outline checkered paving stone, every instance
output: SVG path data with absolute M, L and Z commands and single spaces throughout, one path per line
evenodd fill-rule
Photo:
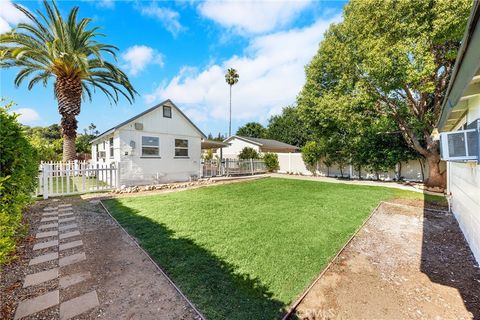
M 75 223 L 71 224 L 65 225 L 59 227 L 58 230 L 60 231 L 64 231 L 70 229 L 76 228 L 79 226 Z
M 60 234 L 59 237 L 60 240 L 72 237 L 79 236 L 80 236 L 80 232 L 77 230 L 74 231 L 63 233 Z
M 58 226 L 59 224 L 76 220 L 74 219 L 71 204 L 61 204 L 57 207 L 46 207 L 42 215 L 41 224 L 38 228 L 39 230 L 52 229 L 54 230 L 41 231 L 36 234 L 36 239 L 41 239 L 51 237 L 58 237 L 58 239 L 38 242 L 34 244 L 33 250 L 38 250 L 50 248 L 51 252 L 40 255 L 31 259 L 28 266 L 34 266 L 54 260 L 58 263 L 58 267 L 48 269 L 26 275 L 23 285 L 24 288 L 32 286 L 41 286 L 52 280 L 58 281 L 60 290 L 56 290 L 44 293 L 33 298 L 20 301 L 17 307 L 14 319 L 19 319 L 31 316 L 42 311 L 55 306 L 59 306 L 60 314 L 60 319 L 65 320 L 79 315 L 99 305 L 97 293 L 95 290 L 66 301 L 60 303 L 62 290 L 91 278 L 90 272 L 79 272 L 72 274 L 59 276 L 61 268 L 86 260 L 86 255 L 84 251 L 59 258 L 59 251 L 75 248 L 83 246 L 83 240 L 70 241 L 59 244 L 59 240 L 68 239 L 72 237 L 81 236 L 77 223 L 72 223 Z
M 52 228 L 56 228 L 58 227 L 58 223 L 55 222 L 55 223 L 44 224 L 39 226 L 39 230 L 49 229 Z
M 38 250 L 47 248 L 51 247 L 58 246 L 58 240 L 50 240 L 52 241 L 41 242 L 34 245 L 33 250 Z

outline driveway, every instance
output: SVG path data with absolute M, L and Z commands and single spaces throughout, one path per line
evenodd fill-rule
M 2 292 L 2 313 L 0 318 L 33 319 L 202 319 L 186 299 L 148 257 L 104 210 L 98 201 L 85 201 L 75 196 L 59 200 L 38 201 L 27 213 L 27 219 L 30 223 L 30 236 L 20 247 L 21 259 L 3 269 L 1 278 Z
M 447 212 L 425 207 L 422 202 L 416 201 L 387 203 L 382 204 L 369 220 L 308 293 L 296 310 L 300 319 L 471 319 L 480 319 L 480 271 L 453 215 Z

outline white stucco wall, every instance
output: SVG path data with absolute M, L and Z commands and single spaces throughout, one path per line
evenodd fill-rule
M 241 140 L 237 138 L 234 138 L 231 140 L 227 142 L 231 145 L 223 148 L 223 158 L 237 158 L 239 153 L 241 152 L 243 148 L 248 147 L 255 149 L 256 151 L 260 153 L 260 147 L 257 145 Z M 220 156 L 220 151 L 218 150 L 216 155 Z
M 120 185 L 137 185 L 178 181 L 188 181 L 193 176 L 198 176 L 200 171 L 201 135 L 188 121 L 184 116 L 172 107 L 172 118 L 164 118 L 162 107 L 147 114 L 116 130 L 114 134 L 114 158 L 109 158 L 109 136 L 105 137 L 106 160 L 99 160 L 92 156 L 93 161 L 110 164 L 112 162 L 118 163 L 120 171 Z M 148 157 L 142 156 L 142 136 L 159 137 L 159 157 Z M 188 140 L 188 157 L 175 157 L 175 139 L 183 139 Z M 135 130 L 135 123 L 143 123 L 143 130 Z M 103 150 L 103 141 L 98 141 L 99 147 Z M 133 141 L 135 148 L 130 146 Z M 96 148 L 92 146 L 92 151 Z
M 477 163 L 472 163 L 448 162 L 447 173 L 447 184 L 450 195 L 451 208 L 477 261 L 480 262 L 480 165 Z M 480 118 L 480 96 L 468 101 L 468 109 L 466 117 L 467 124 L 471 123 L 475 120 Z

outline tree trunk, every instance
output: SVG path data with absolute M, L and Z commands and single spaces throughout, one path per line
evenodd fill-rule
M 432 154 L 426 157 L 426 158 L 429 168 L 429 176 L 425 183 L 425 185 L 429 186 L 430 187 L 438 187 L 445 188 L 446 186 L 446 178 L 445 171 L 443 172 L 441 171 L 440 166 L 440 156 L 437 154 Z
M 231 100 L 232 85 L 230 85 L 229 96 L 229 138 L 231 135 L 231 120 L 232 106 L 231 108 L 232 104 L 231 102 L 232 98 Z
M 62 117 L 61 120 L 61 124 L 63 139 L 63 161 L 70 161 L 75 160 L 76 156 L 75 140 L 76 138 L 77 122 L 76 117 L 80 112 L 82 90 L 81 81 L 73 77 L 73 79 L 66 77 L 58 77 L 55 83 L 55 94 L 58 101 L 58 110 Z

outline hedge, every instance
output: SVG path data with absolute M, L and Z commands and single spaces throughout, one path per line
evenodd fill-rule
M 22 126 L 17 120 L 18 115 L 9 113 L 12 103 L 0 107 L 0 266 L 9 261 L 12 257 L 11 253 L 14 252 L 17 240 L 25 234 L 27 229 L 22 223 L 22 213 L 24 209 L 31 200 L 31 195 L 35 187 L 38 170 L 38 161 L 36 152 L 27 139 Z

